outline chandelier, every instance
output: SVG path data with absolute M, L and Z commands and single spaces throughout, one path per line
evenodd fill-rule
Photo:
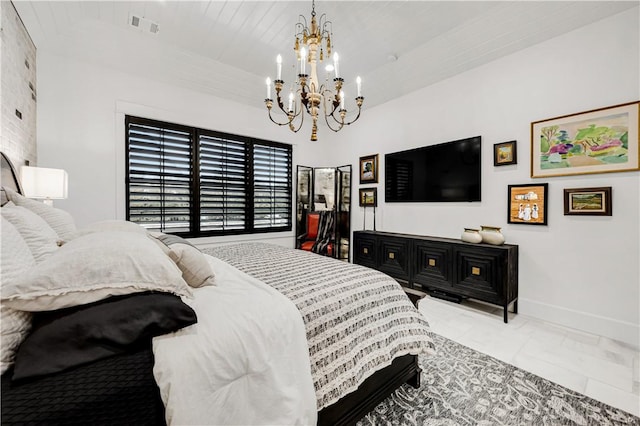
M 333 64 L 329 64 L 326 69 L 335 73 L 333 80 L 333 90 L 329 86 L 328 76 L 323 84 L 319 84 L 317 73 L 318 63 L 324 60 L 326 48 L 327 57 L 331 57 L 332 43 L 331 21 L 327 21 L 324 13 L 319 19 L 319 24 L 316 19 L 315 0 L 313 0 L 310 27 L 304 16 L 300 15 L 296 26 L 294 50 L 297 58 L 297 79 L 291 87 L 289 93 L 286 108 L 282 98 L 282 90 L 285 83 L 282 79 L 282 55 L 277 55 L 277 74 L 274 82 L 276 101 L 279 111 L 275 113 L 283 119 L 279 122 L 272 113 L 273 108 L 272 89 L 272 82 L 270 78 L 266 78 L 267 90 L 267 96 L 265 100 L 270 120 L 279 126 L 288 126 L 290 130 L 296 133 L 301 129 L 306 114 L 310 115 L 312 122 L 311 141 L 317 141 L 317 123 L 319 114 L 323 114 L 328 127 L 335 132 L 339 132 L 345 125 L 349 125 L 359 119 L 364 98 L 361 94 L 361 80 L 358 76 L 356 80 L 357 95 L 355 99 L 358 114 L 350 121 L 345 121 L 348 112 L 345 106 L 345 96 L 342 88 L 344 80 L 339 73 L 339 57 L 337 53 L 333 53 Z

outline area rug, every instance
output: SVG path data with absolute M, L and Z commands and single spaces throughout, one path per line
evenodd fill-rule
M 377 425 L 555 425 L 640 425 L 640 419 L 622 410 L 612 407 L 467 347 L 440 336 L 434 335 L 438 353 L 434 356 L 419 356 L 419 362 L 423 370 L 420 390 L 405 384 L 358 422 L 358 426 Z

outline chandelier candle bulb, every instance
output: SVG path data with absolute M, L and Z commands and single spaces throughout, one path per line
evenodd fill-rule
M 290 112 L 293 111 L 293 104 L 294 96 L 293 92 L 290 92 L 289 96 L 289 100 L 288 109 Z
M 280 54 L 278 54 L 276 59 L 277 65 L 277 80 L 281 80 L 282 64 L 282 58 Z
M 340 91 L 340 109 L 343 110 L 345 109 L 345 98 L 344 91 Z
M 357 93 L 357 97 L 361 97 L 361 79 L 359 75 L 356 79 Z
M 339 56 L 337 52 L 335 52 L 333 56 L 334 64 L 335 78 L 339 78 L 339 70 L 338 66 L 339 60 Z
M 268 76 L 266 80 L 267 90 L 267 98 L 265 99 L 271 99 L 271 80 Z

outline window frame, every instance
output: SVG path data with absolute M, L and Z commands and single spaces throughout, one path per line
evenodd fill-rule
M 293 147 L 289 144 L 227 133 L 223 132 L 172 123 L 125 114 L 125 214 L 126 220 L 131 220 L 131 172 L 130 125 L 147 125 L 172 130 L 187 131 L 191 138 L 190 161 L 191 172 L 189 182 L 190 196 L 189 219 L 189 232 L 171 232 L 171 229 L 160 229 L 159 231 L 190 238 L 235 235 L 258 234 L 281 232 L 290 232 L 293 227 Z M 243 229 L 201 230 L 201 197 L 200 152 L 201 136 L 212 138 L 227 139 L 234 142 L 239 142 L 245 145 L 244 167 L 245 171 L 244 199 L 245 203 L 244 215 L 245 219 Z M 254 147 L 257 145 L 284 149 L 287 157 L 287 188 L 286 225 L 279 226 L 255 227 L 255 221 L 254 190 L 255 186 L 254 171 Z M 150 228 L 157 232 L 158 228 Z M 271 201 L 276 204 L 275 198 Z

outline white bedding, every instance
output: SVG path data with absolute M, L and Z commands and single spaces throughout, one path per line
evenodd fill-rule
M 155 358 L 154 375 L 166 408 L 166 420 L 169 425 L 204 424 L 229 424 L 314 425 L 317 418 L 316 398 L 312 378 L 304 323 L 296 306 L 273 288 L 218 259 L 207 256 L 216 274 L 216 285 L 192 290 L 195 298 L 189 302 L 198 315 L 198 323 L 172 334 L 154 338 L 153 347 Z

